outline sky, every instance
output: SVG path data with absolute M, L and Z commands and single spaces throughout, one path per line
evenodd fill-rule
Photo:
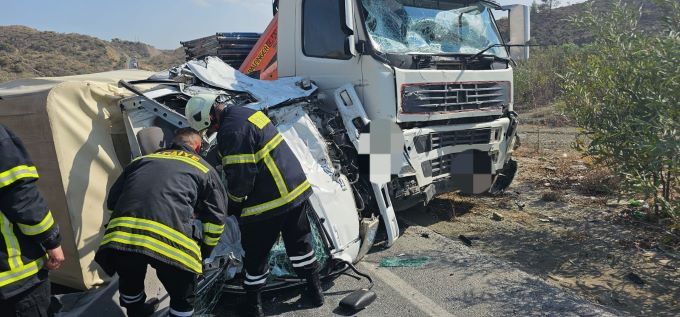
M 52 31 L 64 33 L 79 33 L 93 36 L 106 40 L 116 38 L 147 43 L 161 49 L 173 49 L 180 46 L 180 42 L 214 34 L 218 32 L 263 32 L 272 17 L 271 0 L 61 0 L 57 1 L 47 0 L 8 0 L 3 3 L 0 12 L 0 25 L 24 25 L 43 31 Z M 531 4 L 533 0 L 500 0 L 501 4 L 522 3 Z M 563 0 L 562 3 L 580 2 L 584 0 Z

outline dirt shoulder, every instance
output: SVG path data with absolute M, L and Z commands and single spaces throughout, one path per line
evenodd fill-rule
M 553 128 L 535 125 L 523 125 L 520 130 L 522 146 L 514 155 L 519 164 L 519 172 L 514 182 L 506 193 L 495 197 L 488 196 L 478 197 L 448 194 L 437 197 L 427 208 L 416 208 L 400 214 L 405 220 L 427 227 L 445 236 L 455 239 L 462 235 L 472 240 L 472 247 L 514 263 L 521 269 L 544 279 L 549 283 L 571 290 L 594 302 L 635 315 L 680 316 L 680 261 L 679 236 L 664 229 L 659 225 L 644 223 L 628 216 L 630 212 L 627 203 L 615 203 L 615 197 L 604 190 L 607 184 L 615 181 L 570 147 L 576 136 L 576 129 L 571 127 Z M 500 215 L 501 220 L 492 220 L 494 213 Z

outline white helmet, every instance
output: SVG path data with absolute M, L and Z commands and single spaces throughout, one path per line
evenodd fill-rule
M 218 96 L 215 94 L 199 94 L 192 97 L 188 102 L 185 108 L 185 115 L 189 123 L 190 127 L 198 131 L 204 130 L 210 127 L 210 112 Z

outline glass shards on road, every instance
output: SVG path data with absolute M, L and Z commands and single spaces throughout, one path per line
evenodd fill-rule
M 403 257 L 385 258 L 380 261 L 379 266 L 382 267 L 422 267 L 431 262 L 431 258 L 427 256 L 420 257 Z

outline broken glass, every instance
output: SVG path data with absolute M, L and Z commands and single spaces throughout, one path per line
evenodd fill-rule
M 196 295 L 195 316 L 214 316 L 213 312 L 223 295 L 223 285 L 234 282 L 234 276 L 242 270 L 242 260 L 243 251 L 240 245 L 240 234 L 233 218 L 229 218 L 225 226 L 225 231 L 213 253 L 211 259 L 217 256 L 227 256 L 230 260 L 230 264 L 217 272 L 207 273 L 203 280 L 199 281 Z M 271 273 L 268 282 L 278 278 L 297 278 L 294 270 L 285 250 L 285 245 L 280 237 L 270 252 L 269 261 Z M 329 254 L 321 234 L 320 229 L 312 208 L 308 207 L 306 212 L 310 222 L 313 246 L 317 260 L 322 269 L 329 261 Z
M 283 241 L 280 236 L 280 238 L 271 250 L 269 263 L 271 271 L 270 277 L 279 278 L 295 278 L 296 276 L 291 263 L 286 253 Z M 328 252 L 322 238 L 317 224 L 310 212 L 314 212 L 312 208 L 308 206 L 307 212 L 311 227 L 313 246 L 317 260 L 319 263 L 320 267 L 324 267 L 328 259 Z
M 489 7 L 482 1 L 452 1 L 374 0 L 362 0 L 363 7 L 366 11 L 366 26 L 373 45 L 378 50 L 385 53 L 402 54 L 437 54 L 448 53 L 475 54 L 493 44 L 498 44 L 502 42 Z M 490 49 L 488 53 L 507 58 L 507 51 L 502 47 Z

